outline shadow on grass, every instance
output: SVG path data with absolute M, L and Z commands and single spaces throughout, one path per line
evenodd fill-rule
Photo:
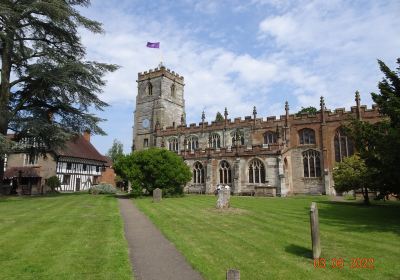
M 322 224 L 342 228 L 342 231 L 351 232 L 391 232 L 400 235 L 400 226 L 398 213 L 400 212 L 400 203 L 387 203 L 379 202 L 369 206 L 367 206 L 359 202 L 318 201 L 318 204 L 324 205 L 319 208 L 319 214 L 320 224 Z
M 312 251 L 308 248 L 307 248 L 293 244 L 291 244 L 285 247 L 285 251 L 294 255 L 302 257 L 311 259 L 313 258 L 312 253 Z
M 128 193 L 119 193 L 112 195 L 116 198 L 121 199 L 129 199 L 133 198 L 133 195 L 132 195 Z

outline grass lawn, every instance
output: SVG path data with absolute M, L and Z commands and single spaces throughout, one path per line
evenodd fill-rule
M 227 268 L 235 268 L 241 270 L 241 279 L 400 279 L 400 203 L 392 202 L 381 203 L 372 207 L 365 207 L 355 202 L 331 202 L 325 197 L 264 198 L 232 197 L 231 201 L 232 211 L 221 212 L 214 209 L 216 200 L 215 196 L 187 196 L 183 198 L 168 198 L 159 203 L 152 203 L 150 199 L 138 199 L 134 202 L 161 230 L 185 256 L 195 269 L 201 272 L 206 279 L 224 279 Z M 312 260 L 309 215 L 310 203 L 317 200 L 319 208 L 322 256 L 326 260 L 326 268 L 315 268 Z M 374 258 L 374 269 L 360 268 L 351 268 L 352 258 Z M 341 269 L 331 267 L 333 258 L 343 258 L 345 266 Z
M 118 202 L 113 196 L 83 194 L 66 194 L 44 197 L 22 197 L 0 198 L 0 279 L 131 279 L 132 275 L 128 255 L 127 243 L 123 234 L 123 224 L 119 213 Z

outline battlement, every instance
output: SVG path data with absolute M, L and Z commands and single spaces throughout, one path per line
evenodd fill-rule
M 138 73 L 138 78 L 137 82 L 139 82 L 145 80 L 163 76 L 168 77 L 168 78 L 177 82 L 184 83 L 184 77 L 179 75 L 179 74 L 169 69 L 162 65 L 163 66 L 155 68 L 147 71 L 141 72 Z
M 263 128 L 274 128 L 277 126 L 283 126 L 286 119 L 286 115 L 280 115 L 279 117 L 273 116 L 268 116 L 265 118 L 256 118 L 255 120 L 250 116 L 245 116 L 244 119 L 240 117 L 237 117 L 232 120 L 230 119 L 218 122 L 214 121 L 201 123 L 192 123 L 189 125 L 180 125 L 176 127 L 170 126 L 159 131 L 158 136 L 164 136 L 173 135 L 179 133 L 198 133 L 203 132 L 207 133 L 216 130 L 241 128 L 254 127 L 258 129 Z M 352 106 L 348 112 L 345 108 L 335 108 L 333 111 L 328 109 L 325 110 L 325 114 L 326 122 L 332 121 L 336 121 L 339 119 L 345 119 L 356 114 L 357 110 L 357 106 Z M 320 111 L 315 114 L 302 113 L 298 115 L 296 114 L 288 114 L 288 120 L 289 125 L 293 125 L 301 123 L 314 123 L 322 121 Z M 371 118 L 379 115 L 378 107 L 374 103 L 371 109 L 364 105 L 360 106 L 360 112 L 362 117 Z

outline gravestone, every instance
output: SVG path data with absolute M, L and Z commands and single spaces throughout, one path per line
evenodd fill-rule
M 233 269 L 229 269 L 226 274 L 226 280 L 240 280 L 240 271 L 238 270 Z
M 312 243 L 313 259 L 316 259 L 320 257 L 321 253 L 320 239 L 319 224 L 318 210 L 316 202 L 312 202 L 310 212 L 310 217 L 311 235 Z
M 230 189 L 225 188 L 221 188 L 223 189 L 218 190 L 218 198 L 216 206 L 217 209 L 226 209 L 230 207 Z
M 162 190 L 158 188 L 157 188 L 153 190 L 153 202 L 160 202 L 162 199 Z

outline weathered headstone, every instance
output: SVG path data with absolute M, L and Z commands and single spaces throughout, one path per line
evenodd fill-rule
M 153 202 L 160 202 L 162 198 L 162 190 L 158 188 L 157 188 L 153 190 Z
M 217 209 L 224 209 L 229 208 L 230 204 L 230 190 L 225 188 L 221 188 L 223 189 L 218 190 L 218 198 L 216 206 Z
M 226 280 L 240 280 L 240 271 L 235 269 L 229 269 L 226 274 Z
M 319 224 L 318 210 L 316 202 L 312 202 L 310 211 L 310 215 L 311 235 L 312 243 L 313 259 L 316 259 L 320 257 L 321 253 L 320 239 Z

